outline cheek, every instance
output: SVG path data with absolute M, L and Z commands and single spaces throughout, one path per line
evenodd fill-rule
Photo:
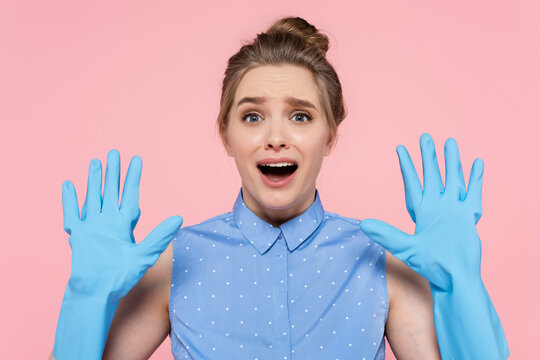
M 305 167 L 306 165 L 305 171 L 307 171 L 308 176 L 316 176 L 320 171 L 324 156 L 324 152 L 320 144 L 311 144 L 312 146 L 304 148 L 303 156 Z
M 317 161 L 325 155 L 329 135 L 326 133 L 313 132 L 300 135 L 295 139 L 299 149 L 303 154 L 303 156 L 313 161 Z
M 253 162 L 254 154 L 256 153 L 258 141 L 259 141 L 258 136 L 254 134 L 244 134 L 240 132 L 236 132 L 232 134 L 229 134 L 228 139 L 229 150 L 232 156 L 234 157 L 238 167 L 245 167 L 249 166 Z

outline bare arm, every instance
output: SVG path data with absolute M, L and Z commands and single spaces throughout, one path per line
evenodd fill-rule
M 168 309 L 172 271 L 172 241 L 153 266 L 149 268 L 142 278 L 128 294 L 121 299 L 111 325 L 103 355 L 103 359 L 148 359 L 164 340 L 170 331 L 170 325 Z M 52 351 L 48 360 L 55 360 Z
M 429 282 L 387 251 L 386 252 L 386 269 L 389 298 L 389 313 L 385 333 L 395 357 L 400 360 L 417 359 L 441 359 L 439 351 L 433 318 L 432 299 Z

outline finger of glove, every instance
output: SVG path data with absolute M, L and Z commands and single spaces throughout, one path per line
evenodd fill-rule
M 452 197 L 463 201 L 466 196 L 466 191 L 464 177 L 457 142 L 452 138 L 448 138 L 445 144 L 444 150 L 445 158 L 445 188 L 444 192 Z
M 108 153 L 103 196 L 103 203 L 102 207 L 104 211 L 111 210 L 117 210 L 118 208 L 119 191 L 120 179 L 120 157 L 119 153 L 115 148 Z
M 63 216 L 63 226 L 65 231 L 70 235 L 72 230 L 76 223 L 80 221 L 78 203 L 76 192 L 74 186 L 70 180 L 65 180 L 62 186 L 62 194 Z
M 182 217 L 176 215 L 170 217 L 162 222 L 155 228 L 148 235 L 137 247 L 143 259 L 143 263 L 147 266 L 153 266 L 161 254 L 167 247 L 173 238 L 177 233 L 183 222 Z
M 444 189 L 440 173 L 436 155 L 434 143 L 432 137 L 427 133 L 421 134 L 420 142 L 422 157 L 424 186 L 423 195 L 433 196 L 438 195 L 443 193 Z
M 469 203 L 473 210 L 475 215 L 475 222 L 476 224 L 482 215 L 482 187 L 484 168 L 484 162 L 481 158 L 477 158 L 473 163 L 469 180 L 465 202 Z
M 414 165 L 407 150 L 403 145 L 399 145 L 396 149 L 399 158 L 401 171 L 403 179 L 406 202 L 407 209 L 413 221 L 416 222 L 416 210 L 420 204 L 422 199 L 422 188 Z
M 134 156 L 131 160 L 128 169 L 122 193 L 122 198 L 120 207 L 120 211 L 126 215 L 139 218 L 138 217 L 140 213 L 139 204 L 139 190 L 142 168 L 142 159 L 138 156 Z
M 412 246 L 411 241 L 412 237 L 391 225 L 376 219 L 365 219 L 360 222 L 360 226 L 363 232 L 374 241 L 389 251 L 395 256 L 403 260 L 402 258 L 404 254 L 409 252 L 408 249 Z
M 102 171 L 101 162 L 97 159 L 93 159 L 90 164 L 89 169 L 89 173 L 87 185 L 87 190 L 85 202 L 83 208 L 85 208 L 85 218 L 94 215 L 98 214 L 101 210 L 101 197 L 102 175 Z
M 81 219 L 83 222 L 86 218 L 87 214 L 87 209 L 86 198 L 81 209 Z

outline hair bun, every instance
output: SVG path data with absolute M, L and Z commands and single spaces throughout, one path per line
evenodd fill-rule
M 327 36 L 319 32 L 317 28 L 302 18 L 298 17 L 286 17 L 280 19 L 273 24 L 266 32 L 268 34 L 283 32 L 291 33 L 303 39 L 306 44 L 306 48 L 311 47 L 316 47 L 324 56 L 329 48 L 329 40 Z

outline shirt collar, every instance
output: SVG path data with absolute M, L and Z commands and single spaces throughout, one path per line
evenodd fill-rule
M 282 232 L 289 251 L 293 251 L 301 244 L 305 242 L 314 231 L 318 228 L 322 221 L 324 216 L 324 212 L 318 191 L 316 189 L 315 199 L 308 209 L 301 214 L 283 224 L 279 227 L 275 227 L 259 218 L 246 206 L 243 200 L 242 190 L 241 188 L 233 207 L 233 215 L 237 226 L 246 239 L 263 255 L 274 243 Z

